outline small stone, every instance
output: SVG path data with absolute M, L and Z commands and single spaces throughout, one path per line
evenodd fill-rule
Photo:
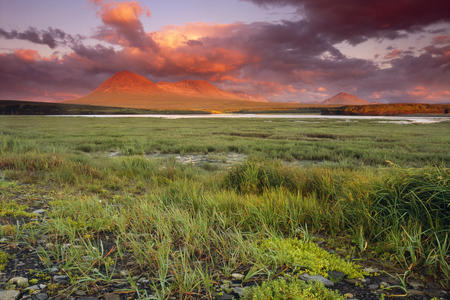
M 334 286 L 334 283 L 330 280 L 320 275 L 316 275 L 312 276 L 308 274 L 304 274 L 299 276 L 299 278 L 304 281 L 310 282 L 311 281 L 317 281 L 323 283 L 326 287 L 330 287 Z
M 214 299 L 219 300 L 233 300 L 234 298 L 233 296 L 228 294 L 223 294 L 225 295 L 218 296 Z
M 416 281 L 412 281 L 407 283 L 416 290 L 423 289 L 424 285 L 420 282 Z
M 26 290 L 31 290 L 36 291 L 40 290 L 39 286 L 37 285 L 32 285 L 34 286 L 30 286 L 25 289 Z
M 46 288 L 47 286 L 44 284 L 39 284 L 39 287 L 41 290 Z
M 40 293 L 33 295 L 32 298 L 34 300 L 47 300 L 49 298 L 47 294 L 45 293 Z
M 28 284 L 28 279 L 24 277 L 14 277 L 9 280 L 10 283 L 15 284 L 19 287 L 26 287 Z
M 59 268 L 58 270 L 58 267 L 53 267 L 48 270 L 52 273 L 54 273 L 58 272 Z
M 245 293 L 245 289 L 241 287 L 237 287 L 233 288 L 233 293 L 237 294 L 238 295 L 240 296 L 238 297 L 243 297 L 244 293 Z
M 75 290 L 75 295 L 80 296 L 86 296 L 86 292 L 81 290 L 77 290 L 76 292 Z
M 110 294 L 106 294 L 103 296 L 103 300 L 120 300 L 120 296 L 118 294 L 108 293 Z
M 355 285 L 358 281 L 359 280 L 353 279 L 345 279 L 345 283 L 346 281 L 347 283 Z
M 378 289 L 379 285 L 377 284 L 371 284 L 367 287 L 371 290 L 375 290 Z
M 143 283 L 144 284 L 149 282 L 149 280 L 143 277 L 138 280 L 139 283 Z
M 80 297 L 75 299 L 79 300 L 99 300 L 99 298 L 97 297 Z
M 237 273 L 232 273 L 231 275 L 234 280 L 243 280 L 245 276 L 243 274 Z
M 20 291 L 14 290 L 2 290 L 4 291 L 0 291 L 0 299 L 5 300 L 16 300 L 20 294 Z
M 345 297 L 349 299 L 354 297 L 353 294 L 349 293 L 345 293 L 347 294 L 344 294 L 344 298 Z
M 119 273 L 120 275 L 124 277 L 128 276 L 128 272 L 125 270 L 121 270 Z
M 57 275 L 53 276 L 53 281 L 58 283 L 59 282 L 67 281 L 68 277 L 65 275 Z
M 424 290 L 425 295 L 429 296 L 430 297 L 444 297 L 447 293 L 443 290 L 431 288 L 428 288 Z
M 374 268 L 369 267 L 364 269 L 363 268 L 363 272 L 371 273 L 375 273 L 379 271 L 378 270 Z
M 45 213 L 46 210 L 44 209 L 37 209 L 39 210 L 35 210 L 31 213 L 35 214 L 40 215 L 44 213 Z

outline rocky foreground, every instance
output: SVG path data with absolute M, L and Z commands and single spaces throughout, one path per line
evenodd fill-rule
M 0 274 L 0 300 L 30 299 L 37 300 L 57 299 L 92 300 L 159 299 L 146 278 L 137 274 L 131 274 L 125 270 L 119 270 L 111 276 L 108 285 L 92 283 L 96 293 L 88 292 L 82 289 L 77 289 L 77 285 L 71 282 L 63 265 L 45 266 L 42 258 L 36 253 L 36 248 L 41 247 L 45 249 L 54 246 L 46 241 L 45 237 L 37 241 L 34 246 L 28 246 L 16 242 L 12 239 L 4 238 L 0 239 L 0 249 L 11 257 L 4 266 L 4 270 Z M 394 276 L 374 267 L 366 267 L 363 271 L 366 277 L 359 279 L 350 279 L 342 272 L 328 272 L 328 279 L 320 275 L 310 275 L 306 273 L 300 276 L 300 280 L 307 282 L 319 282 L 329 289 L 335 290 L 348 299 L 395 299 L 449 299 L 449 293 L 435 283 L 410 280 L 406 283 L 405 277 L 398 275 Z M 193 294 L 183 298 L 194 299 L 206 299 L 211 298 L 219 300 L 236 299 L 244 298 L 248 289 L 258 284 L 266 278 L 253 277 L 251 281 L 247 281 L 245 272 L 234 272 L 228 279 L 217 282 L 215 295 Z M 33 216 L 32 222 L 44 222 L 47 208 L 43 203 L 43 207 L 35 207 L 30 212 Z M 276 275 L 276 279 L 290 278 L 290 270 L 286 268 Z M 139 294 L 138 290 L 145 291 L 145 295 Z M 136 286 L 129 285 L 132 281 Z M 64 247 L 74 247 L 68 244 Z M 177 299 L 175 296 L 168 299 Z

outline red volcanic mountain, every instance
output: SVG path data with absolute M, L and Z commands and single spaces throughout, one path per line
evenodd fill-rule
M 251 95 L 227 92 L 220 89 L 203 80 L 185 80 L 173 83 L 163 82 L 156 84 L 144 77 L 135 73 L 128 71 L 123 71 L 117 73 L 103 83 L 90 94 L 82 98 L 66 101 L 68 103 L 104 106 L 129 107 L 165 110 L 183 110 L 187 109 L 202 110 L 212 110 L 226 108 L 230 106 L 236 107 L 243 106 L 248 106 L 248 102 L 269 102 L 261 97 Z
M 123 71 L 117 73 L 113 76 L 105 81 L 89 95 L 98 94 L 109 94 L 120 93 L 143 94 L 154 94 L 160 92 L 160 91 L 156 84 L 144 77 L 138 74 L 128 71 Z
M 372 104 L 366 100 L 362 99 L 359 98 L 355 96 L 344 92 L 341 92 L 336 95 L 323 101 L 322 104 L 329 105 L 365 105 Z

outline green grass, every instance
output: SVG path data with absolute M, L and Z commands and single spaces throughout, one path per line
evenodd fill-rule
M 144 300 L 148 293 L 164 299 L 171 295 L 181 297 L 203 296 L 210 299 L 220 282 L 231 278 L 233 272 L 245 274 L 245 281 L 256 281 L 260 284 L 247 295 L 248 299 L 274 299 L 290 297 L 297 299 L 339 299 L 339 295 L 318 285 L 307 285 L 294 278 L 301 273 L 328 275 L 328 271 L 342 271 L 350 278 L 362 276 L 360 264 L 366 259 L 374 259 L 394 270 L 418 278 L 425 276 L 447 288 L 449 283 L 449 216 L 447 212 L 450 206 L 448 135 L 449 123 L 418 125 L 381 124 L 374 121 L 343 122 L 326 120 L 298 123 L 293 120 L 217 120 L 107 119 L 24 117 L 1 117 L 0 125 L 0 213 L 9 217 L 1 219 L 0 236 L 34 250 L 47 267 L 57 265 L 70 279 L 70 287 L 60 292 L 68 294 L 78 289 L 94 292 L 99 287 L 120 282 Z M 183 164 L 172 158 L 149 158 L 141 154 L 159 152 L 168 153 L 204 153 L 225 159 L 228 152 L 247 154 L 248 161 L 233 166 L 197 165 Z M 31 211 L 43 205 L 48 206 L 45 218 L 35 223 Z M 342 255 L 332 255 L 323 249 L 333 248 Z M 108 151 L 118 151 L 121 155 L 109 158 Z M 149 281 L 144 285 L 136 283 L 140 276 Z M 293 277 L 287 280 L 279 279 L 280 273 Z M 55 292 L 61 289 L 52 285 Z

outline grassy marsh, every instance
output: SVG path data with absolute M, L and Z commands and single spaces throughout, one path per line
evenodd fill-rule
M 445 288 L 449 286 L 449 203 L 450 123 L 398 125 L 366 121 L 310 120 L 198 119 L 194 120 L 52 118 L 46 117 L 1 117 L 0 122 L 0 237 L 5 239 L 0 245 L 5 250 L 20 245 L 36 253 L 46 269 L 57 267 L 60 274 L 68 277 L 70 283 L 62 290 L 55 287 L 54 294 L 69 294 L 77 290 L 93 293 L 109 286 L 123 285 L 121 292 L 143 299 L 153 296 L 163 300 L 173 295 L 180 298 L 212 298 L 221 282 L 231 279 L 233 273 L 244 274 L 243 282 L 266 283 L 246 293 L 247 299 L 260 299 L 261 293 L 268 295 L 283 285 L 287 293 L 308 299 L 314 294 L 317 298 L 342 299 L 340 295 L 315 284 L 304 287 L 296 278 L 305 272 L 329 277 L 329 271 L 339 271 L 351 278 L 363 276 L 361 265 L 374 263 L 394 273 L 407 273 L 410 279 L 419 278 L 433 281 Z M 207 164 L 198 165 L 184 164 L 169 158 L 150 158 L 144 154 L 160 153 L 207 154 L 222 157 L 231 152 L 245 154 L 248 161 L 218 168 Z M 31 212 L 40 208 L 46 209 L 45 215 L 37 216 Z M 114 150 L 119 156 L 108 157 Z M 333 249 L 334 255 L 321 248 Z M 45 274 L 37 279 L 44 283 Z M 297 162 L 309 162 L 305 167 Z

